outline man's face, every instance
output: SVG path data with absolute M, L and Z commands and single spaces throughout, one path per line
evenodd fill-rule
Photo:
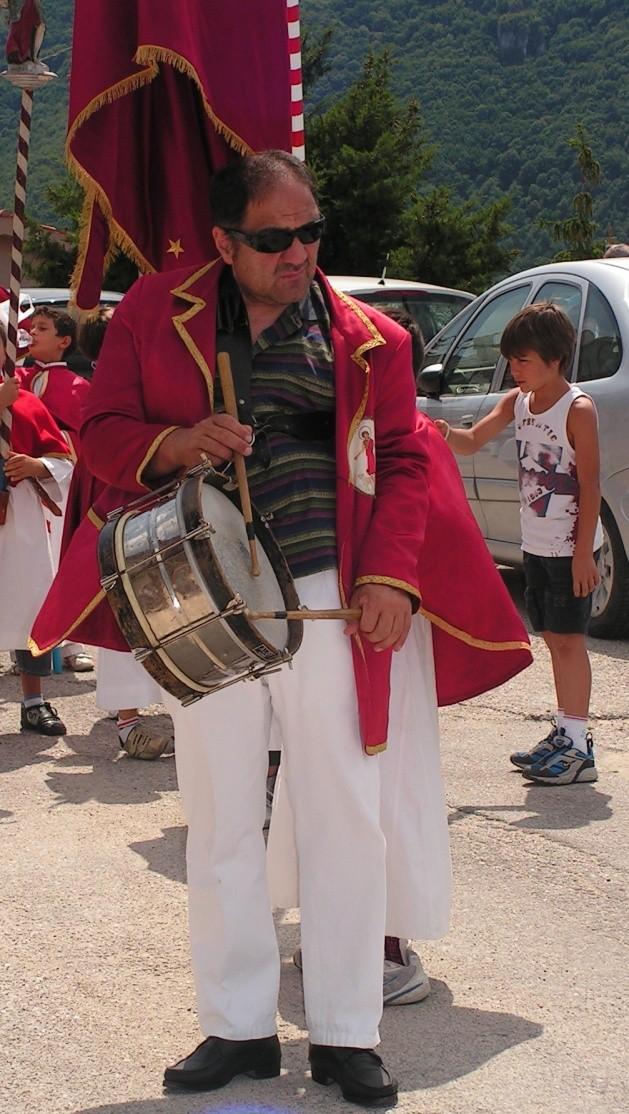
M 319 243 L 302 244 L 296 237 L 285 251 L 271 254 L 262 253 L 233 238 L 216 226 L 213 230 L 215 242 L 224 261 L 232 266 L 234 275 L 246 302 L 277 306 L 279 310 L 292 303 L 301 301 L 306 295 L 315 272 Z M 320 215 L 317 205 L 307 185 L 288 176 L 259 200 L 249 205 L 240 226 L 241 231 L 251 233 L 271 228 L 294 229 L 317 219 Z
M 66 349 L 70 343 L 70 338 L 57 336 L 55 329 L 55 322 L 50 318 L 40 315 L 36 315 L 32 318 L 30 329 L 31 343 L 29 349 L 29 355 L 35 359 L 44 362 L 62 361 Z

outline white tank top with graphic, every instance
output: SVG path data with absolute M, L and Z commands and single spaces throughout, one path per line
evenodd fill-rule
M 530 413 L 529 394 L 520 393 L 515 400 L 515 427 L 518 455 L 522 549 L 526 552 L 540 556 L 561 557 L 573 555 L 576 539 L 579 508 L 579 490 L 575 453 L 567 435 L 567 418 L 572 402 L 585 393 L 574 383 L 552 407 L 540 414 Z M 603 538 L 600 518 L 596 528 L 593 550 L 600 548 Z

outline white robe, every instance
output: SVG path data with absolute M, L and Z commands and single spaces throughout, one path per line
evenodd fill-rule
M 56 567 L 47 520 L 47 514 L 31 484 L 26 481 L 22 481 L 10 490 L 6 522 L 0 529 L 0 650 L 28 649 L 28 640 L 33 623 L 54 578 Z M 50 479 L 41 481 L 55 502 L 62 504 L 66 497 L 73 466 L 71 461 L 52 457 L 41 457 L 50 474 Z

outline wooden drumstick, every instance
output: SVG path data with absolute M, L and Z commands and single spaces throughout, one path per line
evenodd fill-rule
M 245 614 L 251 620 L 273 619 L 292 620 L 332 619 L 349 621 L 361 619 L 361 609 L 355 608 L 339 608 L 335 609 L 312 610 L 307 609 L 276 611 L 257 611 L 246 609 Z
M 251 571 L 253 576 L 260 576 L 252 508 L 247 480 L 245 459 L 242 454 L 234 453 L 234 461 L 242 511 L 249 545 L 251 561 Z M 225 352 L 220 352 L 217 357 L 218 368 L 224 404 L 226 413 L 238 420 L 238 411 L 229 354 Z

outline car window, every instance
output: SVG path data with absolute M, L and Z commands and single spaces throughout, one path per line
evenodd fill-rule
M 611 376 L 618 370 L 622 357 L 622 345 L 617 321 L 608 301 L 596 286 L 590 282 L 587 298 L 579 351 L 577 378 L 578 382 L 586 382 Z
M 478 303 L 478 299 L 475 299 L 458 312 L 455 318 L 445 326 L 433 340 L 425 355 L 423 367 L 442 362 L 443 357 L 451 345 L 454 339 L 462 330 L 470 318 Z
M 486 394 L 489 390 L 500 354 L 500 340 L 505 326 L 524 304 L 530 294 L 531 284 L 526 284 L 498 294 L 485 304 L 469 326 L 451 354 L 444 369 L 442 394 Z
M 436 292 L 385 291 L 360 293 L 358 297 L 386 313 L 390 308 L 403 309 L 412 316 L 421 328 L 426 343 L 467 304 L 467 299 L 458 295 L 442 294 Z
M 558 305 L 566 312 L 575 328 L 578 329 L 580 318 L 582 298 L 582 288 L 575 284 L 559 281 L 551 281 L 543 284 L 537 292 L 533 300 L 536 303 L 547 301 Z

